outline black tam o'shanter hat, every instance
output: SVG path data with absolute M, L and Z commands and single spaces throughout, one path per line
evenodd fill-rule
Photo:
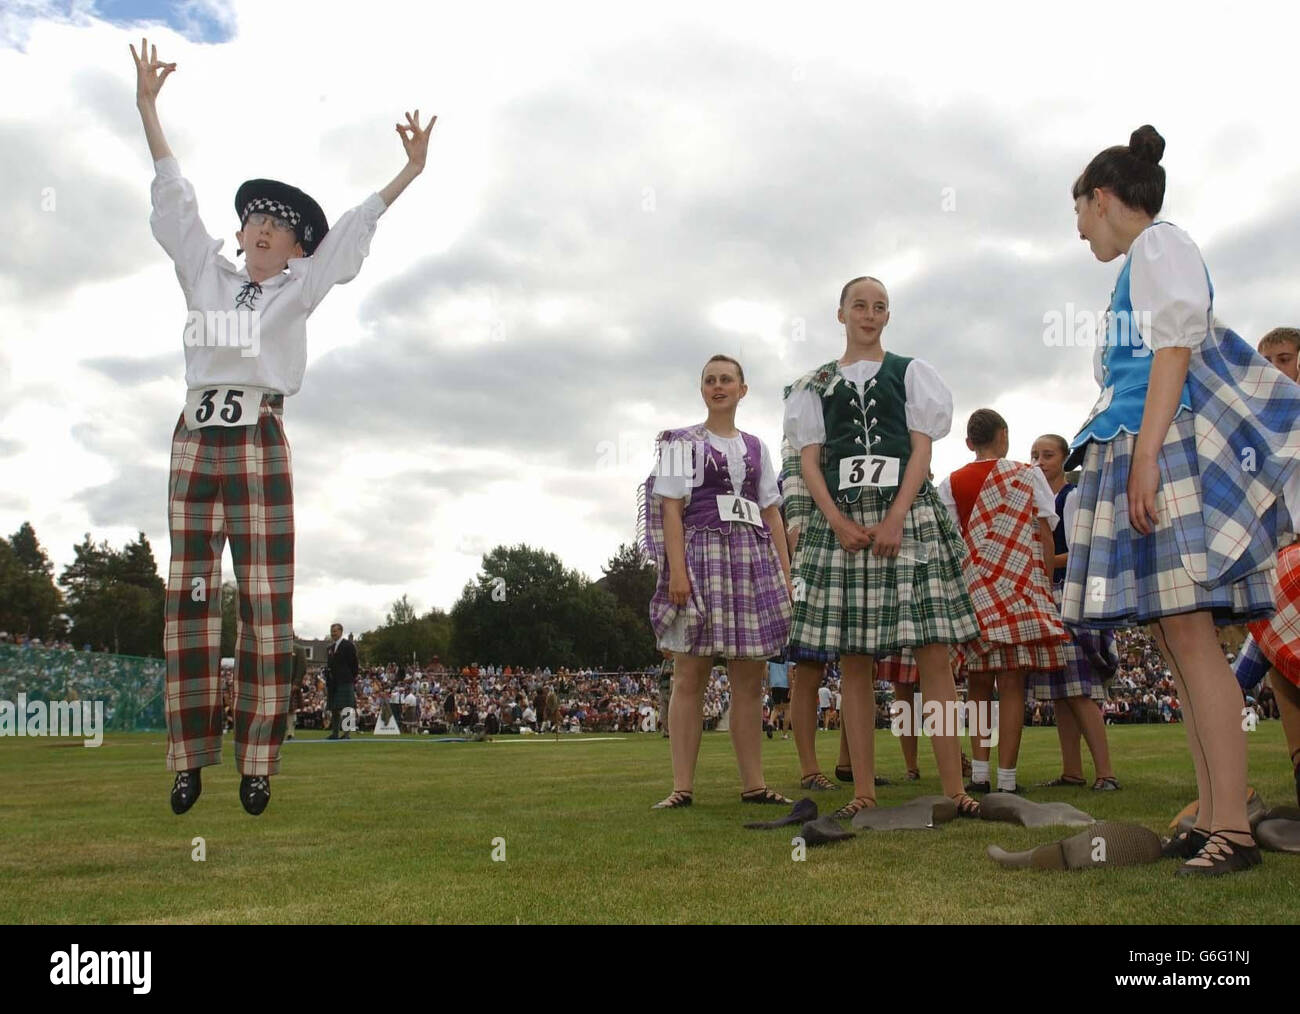
M 305 256 L 311 256 L 329 228 L 325 214 L 315 200 L 299 189 L 278 181 L 263 179 L 245 181 L 239 188 L 235 197 L 235 208 L 242 228 L 249 215 L 258 212 L 270 214 L 287 220 L 293 225 L 296 237 L 302 247 Z

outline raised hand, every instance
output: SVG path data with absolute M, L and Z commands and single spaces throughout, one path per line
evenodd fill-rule
M 420 116 L 418 108 L 413 114 L 405 113 L 407 124 L 396 124 L 396 129 L 400 136 L 409 162 L 419 170 L 423 170 L 426 161 L 430 134 L 437 119 L 436 115 L 430 118 L 428 126 L 422 129 L 419 120 Z
M 141 50 L 138 56 L 133 45 L 129 47 L 137 68 L 137 103 L 153 103 L 166 79 L 176 68 L 176 63 L 162 63 L 157 60 L 156 46 L 149 47 L 146 39 L 142 38 Z

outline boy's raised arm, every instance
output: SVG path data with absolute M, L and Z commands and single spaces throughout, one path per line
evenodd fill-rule
M 423 171 L 426 161 L 430 134 L 437 119 L 436 115 L 431 118 L 426 128 L 421 129 L 419 122 L 419 109 L 414 114 L 406 113 L 407 125 L 397 124 L 396 129 L 400 136 L 409 161 L 393 180 L 378 193 L 387 208 L 391 205 L 411 181 Z
M 159 63 L 156 54 L 156 46 L 149 47 L 146 39 L 142 39 L 141 52 L 137 55 L 133 45 L 129 47 L 137 68 L 137 107 L 141 116 L 152 159 L 156 160 L 173 156 L 166 140 L 156 111 L 156 99 L 166 79 L 176 68 L 176 63 Z

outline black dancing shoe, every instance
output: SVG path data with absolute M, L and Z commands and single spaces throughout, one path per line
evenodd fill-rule
M 1260 850 L 1256 844 L 1244 845 L 1227 838 L 1223 833 L 1215 832 L 1210 835 L 1198 853 L 1176 871 L 1177 876 L 1217 876 L 1246 870 L 1261 863 Z M 1193 860 L 1208 860 L 1210 865 L 1193 865 Z M 1245 834 L 1250 832 L 1229 832 Z
M 188 811 L 198 799 L 201 793 L 201 768 L 195 768 L 177 773 L 170 795 L 170 803 L 174 813 L 179 815 Z
M 971 781 L 964 786 L 964 792 L 968 794 L 975 793 L 987 794 L 993 790 L 989 781 L 979 782 Z
M 252 815 L 259 815 L 264 811 L 269 802 L 270 797 L 269 776 L 249 776 L 245 775 L 241 779 L 239 791 L 240 800 L 245 810 Z

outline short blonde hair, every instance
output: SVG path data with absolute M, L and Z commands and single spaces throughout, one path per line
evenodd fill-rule
M 1278 327 L 1271 330 L 1262 337 L 1258 344 L 1257 349 L 1261 354 L 1265 348 L 1281 344 L 1290 344 L 1300 354 L 1300 329 L 1289 327 Z

